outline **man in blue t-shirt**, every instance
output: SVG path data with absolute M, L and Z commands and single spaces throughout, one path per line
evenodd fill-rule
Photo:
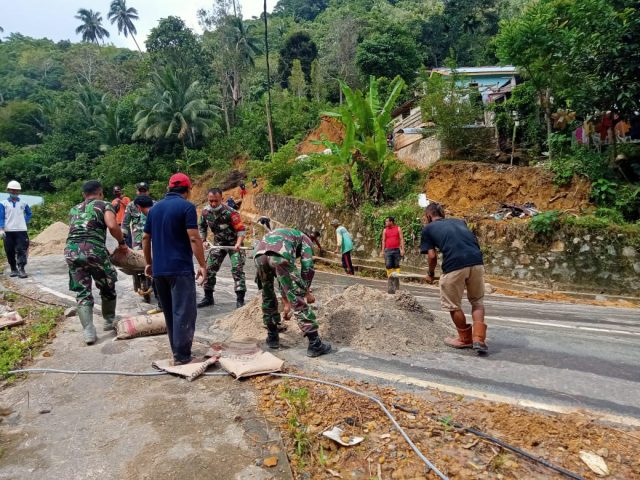
M 442 309 L 449 311 L 458 332 L 458 338 L 446 338 L 445 343 L 454 348 L 473 348 L 479 354 L 486 354 L 488 350 L 485 340 L 487 327 L 484 321 L 484 271 L 482 254 L 476 237 L 468 228 L 464 220 L 454 219 L 445 219 L 444 209 L 437 203 L 430 203 L 425 210 L 425 217 L 427 224 L 422 230 L 421 239 L 421 254 L 428 254 L 429 271 L 427 277 L 427 283 L 433 283 L 437 261 L 437 248 L 443 255 L 442 274 L 439 281 Z M 473 326 L 468 325 L 461 304 L 465 287 L 467 291 L 467 297 L 472 306 Z
M 351 236 L 347 229 L 336 219 L 331 221 L 331 225 L 336 229 L 336 238 L 337 244 L 336 253 L 341 253 L 342 265 L 348 275 L 354 275 L 354 270 L 351 257 L 351 252 L 353 248 L 353 244 Z
M 191 352 L 197 314 L 196 303 L 196 289 L 192 256 L 195 256 L 199 266 L 196 279 L 206 280 L 207 273 L 203 247 L 198 230 L 196 207 L 187 200 L 191 191 L 191 183 L 189 177 L 180 172 L 170 177 L 167 195 L 150 210 L 144 230 L 143 247 L 146 264 L 145 273 L 149 276 L 153 276 L 160 302 L 162 306 L 175 365 L 189 364 L 193 359 Z

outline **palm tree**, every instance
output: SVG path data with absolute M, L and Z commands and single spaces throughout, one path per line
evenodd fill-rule
M 135 37 L 137 31 L 133 21 L 139 19 L 137 9 L 133 8 L 134 7 L 127 8 L 126 4 L 126 0 L 114 0 L 111 2 L 109 14 L 107 15 L 112 25 L 116 22 L 119 33 L 123 33 L 126 38 L 130 34 L 140 53 L 142 52 Z
M 157 139 L 174 139 L 181 142 L 186 153 L 186 145 L 193 147 L 199 137 L 207 137 L 210 133 L 213 126 L 214 109 L 205 98 L 200 96 L 199 82 L 190 80 L 184 73 L 176 73 L 170 67 L 165 67 L 162 71 L 153 73 L 145 94 L 138 98 L 137 103 L 142 109 L 136 114 L 135 121 L 137 129 L 132 138 Z
M 82 24 L 76 28 L 76 34 L 82 34 L 82 40 L 85 42 L 92 42 L 98 44 L 100 39 L 104 42 L 104 37 L 108 38 L 110 35 L 108 31 L 102 26 L 102 18 L 101 14 L 90 9 L 80 8 L 75 18 L 82 21 Z

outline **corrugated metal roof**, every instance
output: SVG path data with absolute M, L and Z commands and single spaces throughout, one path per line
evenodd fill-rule
M 464 75 L 484 75 L 507 74 L 517 74 L 517 69 L 515 66 L 510 65 L 506 66 L 492 66 L 470 67 L 460 67 L 453 69 L 457 74 Z M 449 75 L 452 73 L 452 69 L 443 67 L 441 68 L 435 68 L 431 71 L 437 73 L 444 75 Z

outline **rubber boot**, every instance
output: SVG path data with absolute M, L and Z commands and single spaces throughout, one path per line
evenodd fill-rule
M 469 324 L 464 329 L 457 328 L 458 334 L 458 338 L 445 338 L 444 341 L 448 346 L 459 349 L 467 348 L 471 348 L 473 346 L 472 337 L 472 328 Z
M 473 335 L 472 333 L 473 349 L 480 355 L 484 355 L 488 353 L 488 348 L 485 342 L 486 336 L 487 325 L 482 322 L 474 322 L 473 325 Z
M 395 280 L 393 276 L 389 276 L 388 279 L 388 294 L 395 294 L 396 291 Z
M 266 342 L 267 346 L 271 349 L 279 349 L 280 346 L 279 341 L 279 336 L 278 325 L 275 323 L 271 323 L 267 325 L 268 331 Z
M 16 269 L 12 269 L 10 275 L 8 276 L 13 277 L 18 277 L 19 273 L 20 272 Z
M 317 332 L 306 333 L 309 343 L 307 351 L 307 356 L 313 358 L 326 354 L 330 352 L 332 348 L 330 344 L 322 342 Z
M 395 278 L 394 276 L 394 286 L 396 291 L 400 290 L 400 278 L 396 276 Z
M 117 299 L 106 299 L 102 296 L 102 304 L 101 308 L 103 319 L 104 319 L 103 328 L 104 331 L 110 331 L 115 329 L 116 309 Z
M 201 308 L 209 306 L 213 306 L 215 303 L 213 295 L 213 290 L 204 290 L 204 298 L 197 304 L 197 308 Z
M 236 294 L 237 299 L 236 300 L 236 308 L 241 308 L 245 303 L 245 291 L 237 291 Z
M 25 272 L 24 267 L 19 267 L 18 272 L 18 277 L 23 279 L 28 277 L 28 274 Z
M 84 340 L 87 345 L 91 345 L 95 343 L 97 339 L 96 331 L 95 327 L 93 323 L 93 307 L 88 305 L 81 305 L 77 307 L 77 313 L 83 328 L 83 332 Z

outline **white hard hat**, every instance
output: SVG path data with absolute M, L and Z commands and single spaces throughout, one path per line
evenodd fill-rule
M 21 190 L 21 186 L 20 183 L 14 180 L 11 180 L 7 185 L 7 189 L 17 190 Z

